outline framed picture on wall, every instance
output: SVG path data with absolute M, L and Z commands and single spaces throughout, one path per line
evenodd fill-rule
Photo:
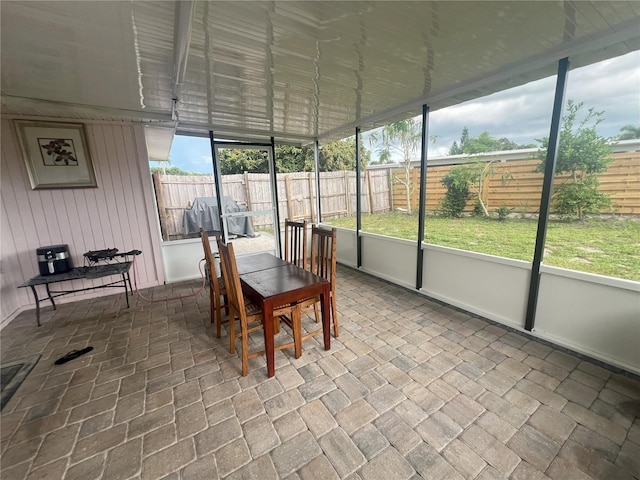
M 89 151 L 83 124 L 15 120 L 14 122 L 32 189 L 75 188 L 86 188 L 97 187 L 97 182 Z

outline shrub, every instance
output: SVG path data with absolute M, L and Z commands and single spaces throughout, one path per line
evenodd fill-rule
M 603 209 L 612 207 L 611 197 L 598 191 L 599 182 L 595 176 L 586 176 L 573 182 L 562 184 L 558 186 L 554 195 L 554 210 L 561 216 L 566 217 L 577 215 L 579 219 L 583 219 L 585 214 L 597 214 Z
M 503 222 L 507 220 L 508 217 L 512 210 L 512 209 L 504 205 L 503 205 L 496 209 L 496 212 L 498 216 L 498 220 Z
M 448 189 L 442 201 L 442 208 L 441 212 L 442 216 L 452 218 L 457 218 L 461 217 L 466 204 L 470 197 L 470 186 L 472 181 L 472 177 L 468 169 L 461 166 L 457 166 L 450 169 L 448 173 L 442 179 L 442 184 Z
M 486 216 L 483 207 L 482 202 L 478 199 L 477 199 L 474 205 L 473 213 L 472 211 L 473 216 L 481 217 Z

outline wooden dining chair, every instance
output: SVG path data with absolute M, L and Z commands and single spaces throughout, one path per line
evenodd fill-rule
M 307 258 L 307 220 L 297 221 L 286 219 L 285 221 L 284 260 L 300 267 L 306 270 Z
M 330 294 L 331 314 L 335 337 L 339 336 L 338 318 L 336 296 L 335 292 L 336 288 L 336 246 L 337 232 L 336 228 L 328 229 L 318 227 L 314 225 L 312 229 L 310 266 L 309 270 L 313 273 L 324 278 L 331 283 Z M 319 298 L 312 305 L 317 324 L 320 320 L 320 317 L 318 308 Z M 302 313 L 307 313 L 305 308 Z
M 222 309 L 224 306 L 225 313 L 229 314 L 227 291 L 223 276 L 218 276 L 215 266 L 214 256 L 212 252 L 208 234 L 203 228 L 199 228 L 203 246 L 205 257 L 207 275 L 209 279 L 210 307 L 211 324 L 216 324 L 216 332 L 217 338 L 221 338 L 221 332 L 223 319 L 222 316 Z
M 227 287 L 229 308 L 229 321 L 230 353 L 235 353 L 235 343 L 237 339 L 241 338 L 241 354 L 242 376 L 246 376 L 248 372 L 248 360 L 266 353 L 264 349 L 257 351 L 249 352 L 249 334 L 263 328 L 261 308 L 249 299 L 244 298 L 232 243 L 225 244 L 218 238 L 218 245 L 223 273 Z M 289 314 L 294 318 L 294 323 L 300 326 L 299 310 L 290 305 L 276 308 L 273 313 L 274 328 L 281 316 Z M 301 344 L 301 340 L 296 341 L 294 337 L 294 341 L 275 346 L 273 350 L 280 350 L 294 346 L 297 359 L 302 351 L 297 349 Z M 236 332 L 235 325 L 236 317 L 239 321 L 240 331 Z
M 339 334 L 336 298 L 335 294 L 336 258 L 336 241 L 337 231 L 334 227 L 330 230 L 312 226 L 311 255 L 309 266 L 309 270 L 313 273 L 324 278 L 330 282 L 330 313 L 336 338 Z M 303 335 L 302 316 L 314 312 L 316 324 L 320 322 L 320 313 L 318 307 L 320 296 L 315 296 L 296 303 L 292 308 L 292 316 L 282 316 L 283 320 L 293 328 L 296 353 L 301 351 L 303 342 L 310 338 L 323 332 L 323 327 L 310 331 L 306 330 Z

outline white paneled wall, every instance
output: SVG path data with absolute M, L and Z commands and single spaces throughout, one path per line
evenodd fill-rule
M 589 274 L 544 265 L 541 270 L 541 280 L 536 317 L 535 333 L 552 341 L 584 352 L 606 362 L 640 374 L 640 283 L 632 281 Z
M 415 288 L 416 276 L 417 254 L 416 242 L 403 239 L 394 238 L 368 233 L 361 233 L 362 258 L 363 270 L 386 280 L 410 289 Z
M 500 322 L 514 328 L 524 329 L 531 267 L 531 263 L 522 261 L 434 245 L 424 244 L 424 261 L 423 292 L 431 297 L 471 312 Z
M 157 221 L 142 125 L 85 123 L 90 152 L 96 172 L 99 188 L 32 190 L 11 119 L 3 118 L 1 126 L 1 161 L 0 190 L 2 205 L 2 232 L 0 250 L 2 265 L 2 323 L 24 307 L 33 308 L 32 292 L 16 287 L 38 273 L 36 248 L 49 245 L 68 244 L 74 265 L 79 266 L 84 264 L 83 254 L 91 249 L 118 248 L 121 252 L 137 249 L 143 252 L 136 260 L 136 282 L 142 288 L 157 285 L 164 282 Z M 109 278 L 92 281 L 74 281 L 71 285 L 77 289 L 107 282 Z M 90 293 L 96 295 L 114 293 L 109 288 Z

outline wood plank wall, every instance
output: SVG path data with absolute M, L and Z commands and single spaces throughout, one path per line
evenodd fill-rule
M 2 242 L 0 254 L 2 266 L 2 322 L 22 307 L 34 304 L 30 290 L 15 288 L 21 283 L 38 274 L 36 249 L 47 245 L 68 244 L 74 266 L 84 265 L 83 255 L 86 251 L 107 248 L 117 248 L 123 252 L 138 248 L 143 252 L 136 260 L 137 284 L 142 288 L 164 283 L 158 227 L 142 125 L 86 123 L 85 127 L 99 188 L 32 190 L 11 119 L 3 118 L 1 125 L 1 165 L 0 188 L 2 207 Z M 101 279 L 93 281 L 72 281 L 73 288 L 82 288 L 104 283 L 109 279 Z M 110 289 L 96 290 L 92 295 L 102 295 L 116 292 Z

